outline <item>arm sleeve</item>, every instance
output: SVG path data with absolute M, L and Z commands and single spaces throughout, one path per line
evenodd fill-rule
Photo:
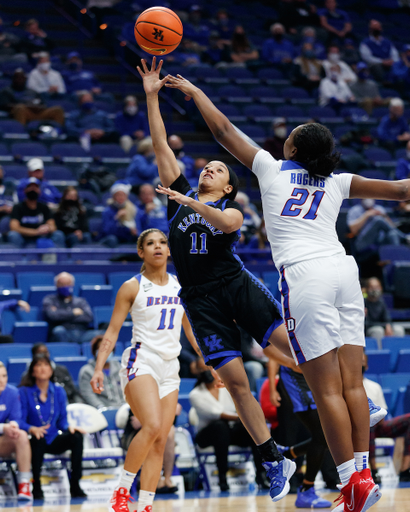
M 361 43 L 359 49 L 360 54 L 362 58 L 366 63 L 371 64 L 378 64 L 382 62 L 382 59 L 378 58 L 379 57 L 374 57 L 370 49 L 365 43 Z
M 57 396 L 55 397 L 58 402 L 59 406 L 59 415 L 56 424 L 57 428 L 62 431 L 66 431 L 68 428 L 67 409 L 66 411 L 67 401 L 67 396 L 65 390 L 61 386 L 55 385 L 55 392 Z

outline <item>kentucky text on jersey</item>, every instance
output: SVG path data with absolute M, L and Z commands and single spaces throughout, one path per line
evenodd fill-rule
M 183 218 L 182 222 L 179 223 L 178 227 L 181 231 L 185 232 L 188 227 L 193 224 L 200 224 L 204 225 L 209 228 L 209 229 L 214 236 L 219 234 L 223 234 L 222 230 L 218 230 L 207 221 L 198 213 L 193 213 Z
M 181 304 L 180 299 L 178 296 L 174 297 L 163 296 L 159 297 L 147 297 L 147 307 L 150 306 L 156 305 L 173 304 Z
M 309 177 L 309 173 L 291 173 L 290 179 L 290 183 L 293 184 L 318 187 L 325 188 L 325 178 L 319 178 Z

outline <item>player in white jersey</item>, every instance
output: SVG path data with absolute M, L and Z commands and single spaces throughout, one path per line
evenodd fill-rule
M 266 226 L 274 261 L 281 272 L 282 303 L 293 355 L 300 366 L 314 397 L 328 445 L 337 466 L 342 483 L 340 508 L 348 512 L 364 512 L 380 499 L 381 494 L 372 479 L 368 464 L 369 434 L 369 414 L 366 396 L 362 383 L 361 364 L 364 342 L 364 305 L 359 283 L 357 266 L 352 256 L 347 256 L 336 235 L 335 223 L 343 200 L 347 198 L 369 198 L 400 201 L 410 199 L 410 180 L 395 182 L 367 179 L 349 174 L 333 175 L 340 154 L 334 152 L 334 140 L 330 130 L 316 123 L 299 126 L 292 131 L 284 146 L 285 161 L 277 161 L 266 152 L 248 142 L 199 89 L 179 75 L 167 78 L 167 86 L 180 89 L 186 96 L 192 97 L 216 139 L 239 160 L 256 174 L 260 185 Z
M 133 439 L 128 449 L 118 488 L 114 492 L 110 504 L 112 512 L 121 512 L 128 511 L 129 492 L 136 475 L 143 463 L 137 512 L 151 512 L 151 508 L 162 467 L 164 450 L 168 435 L 174 420 L 180 382 L 178 357 L 181 347 L 179 340 L 182 324 L 187 337 L 200 357 L 201 355 L 178 295 L 180 286 L 174 275 L 167 273 L 166 269 L 169 253 L 168 242 L 164 233 L 157 229 L 148 229 L 140 235 L 137 242 L 138 253 L 144 262 L 140 273 L 124 283 L 118 292 L 112 316 L 99 350 L 94 375 L 90 383 L 95 393 L 102 393 L 104 375 L 102 370 L 108 357 L 114 349 L 120 329 L 129 311 L 133 322 L 131 346 L 125 350 L 122 357 L 121 382 L 125 397 L 133 413 L 141 423 L 142 427 Z

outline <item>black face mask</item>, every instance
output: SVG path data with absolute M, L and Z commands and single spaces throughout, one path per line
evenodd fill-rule
M 31 190 L 26 193 L 26 195 L 27 199 L 32 200 L 37 200 L 39 196 L 39 194 L 38 192 L 34 190 Z
M 371 32 L 372 35 L 377 38 L 378 37 L 382 34 L 382 31 L 379 29 L 373 29 Z
M 64 205 L 68 207 L 72 207 L 77 205 L 77 201 L 76 200 L 72 200 L 70 199 L 68 200 L 64 200 Z
M 172 150 L 175 156 L 178 157 L 182 151 L 182 148 L 177 148 L 179 149 L 174 149 Z
M 0 185 L 4 184 L 3 183 L 3 178 L 0 178 Z
M 283 38 L 283 34 L 282 34 L 276 33 L 278 34 L 274 34 L 273 37 L 276 41 L 282 41 Z

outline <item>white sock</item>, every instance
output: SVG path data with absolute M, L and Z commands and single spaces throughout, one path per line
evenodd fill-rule
M 152 492 L 141 490 L 140 489 L 138 497 L 137 512 L 143 512 L 146 506 L 152 506 L 155 495 L 155 492 Z
M 31 472 L 30 471 L 26 472 L 19 471 L 18 474 L 18 483 L 30 483 L 32 476 Z
M 368 467 L 369 452 L 368 451 L 366 452 L 354 452 L 355 461 L 357 469 L 359 472 Z
M 119 485 L 119 488 L 126 488 L 129 492 L 136 476 L 136 474 L 130 472 L 124 469 L 123 469 L 121 473 Z
M 350 478 L 356 471 L 355 459 L 351 459 L 351 460 L 345 462 L 338 466 L 337 465 L 337 469 L 342 485 L 342 486 L 347 485 L 350 479 Z

